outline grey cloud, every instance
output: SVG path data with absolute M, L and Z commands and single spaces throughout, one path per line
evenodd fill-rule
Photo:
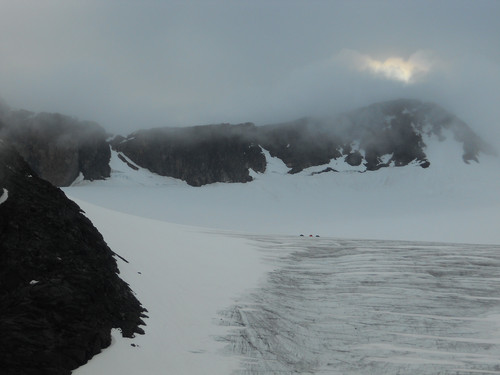
M 63 1 L 5 0 L 0 15 L 0 95 L 12 106 L 38 111 L 55 111 L 98 122 L 111 131 L 125 133 L 140 128 L 166 125 L 179 126 L 211 123 L 252 121 L 259 124 L 288 120 L 308 115 L 326 115 L 378 101 L 404 97 L 435 101 L 464 119 L 483 136 L 500 139 L 495 121 L 499 118 L 500 80 L 499 22 L 500 3 L 493 1 L 470 2 L 466 1 L 336 1 L 332 2 L 272 1 L 235 2 L 223 1 Z M 440 64 L 413 84 L 409 85 L 355 69 L 340 58 L 346 49 L 382 61 L 392 56 L 407 60 L 420 51 L 430 51 Z

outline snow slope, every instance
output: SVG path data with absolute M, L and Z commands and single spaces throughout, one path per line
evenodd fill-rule
M 500 279 L 500 245 L 466 245 L 414 242 L 394 242 L 387 239 L 500 244 L 498 159 L 484 157 L 479 165 L 460 162 L 461 150 L 452 142 L 433 149 L 434 161 L 428 169 L 413 166 L 362 173 L 352 172 L 311 174 L 326 167 L 316 167 L 291 176 L 282 162 L 267 155 L 268 167 L 265 174 L 254 173 L 255 181 L 245 184 L 217 184 L 194 188 L 178 180 L 158 176 L 142 169 L 134 171 L 113 154 L 111 178 L 105 181 L 80 181 L 63 190 L 78 203 L 101 232 L 112 249 L 130 262 L 118 260 L 121 273 L 149 312 L 145 335 L 129 340 L 114 332 L 112 346 L 75 371 L 75 375 L 116 374 L 259 374 L 284 373 L 367 374 L 500 374 L 500 298 L 496 288 Z M 322 237 L 307 237 L 311 233 Z
M 461 159 L 462 149 L 453 139 L 443 142 L 426 140 L 431 166 L 426 169 L 416 166 L 388 168 L 362 173 L 351 171 L 310 174 L 324 169 L 329 165 L 310 168 L 294 175 L 287 174 L 288 169 L 279 159 L 273 158 L 266 152 L 268 167 L 264 174 L 253 173 L 254 181 L 244 184 L 215 184 L 192 188 L 182 181 L 156 175 L 144 169 L 132 170 L 113 153 L 111 178 L 105 181 L 83 181 L 64 189 L 70 196 L 118 211 L 155 219 L 189 225 L 262 234 L 289 234 L 310 233 L 348 238 L 394 239 L 478 243 L 500 243 L 500 233 L 497 229 L 500 200 L 497 193 L 500 189 L 499 158 L 483 156 L 480 163 L 464 164 Z M 338 161 L 330 164 L 338 167 Z
M 110 247 L 130 263 L 117 258 L 122 279 L 129 283 L 143 305 L 149 311 L 145 329 L 146 334 L 132 339 L 124 339 L 118 332 L 114 332 L 112 346 L 73 373 L 77 375 L 96 374 L 119 375 L 138 374 L 228 374 L 239 365 L 237 358 L 222 356 L 216 353 L 224 346 L 213 338 L 225 334 L 226 330 L 215 322 L 219 310 L 234 303 L 234 297 L 255 285 L 259 279 L 269 268 L 261 262 L 260 254 L 251 247 L 246 240 L 198 228 L 182 226 L 115 212 L 78 200 L 78 204 L 101 232 Z
M 8 190 L 4 188 L 2 190 L 2 195 L 0 195 L 0 204 L 4 203 L 8 198 Z

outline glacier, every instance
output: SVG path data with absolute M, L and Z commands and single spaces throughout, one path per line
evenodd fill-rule
M 387 241 L 379 241 L 277 237 L 254 237 L 266 255 L 266 261 L 275 267 L 266 277 L 259 287 L 242 295 L 234 305 L 220 313 L 223 318 L 221 323 L 234 329 L 220 340 L 227 343 L 226 352 L 242 356 L 242 367 L 236 374 L 285 374 L 299 373 L 322 374 L 377 374 L 498 373 L 500 368 L 500 297 L 497 290 L 500 273 L 500 246 Z

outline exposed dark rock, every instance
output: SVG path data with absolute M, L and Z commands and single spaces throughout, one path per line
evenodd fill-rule
M 256 128 L 253 124 L 231 125 L 227 124 L 200 126 L 185 128 L 163 128 L 139 131 L 132 134 L 125 141 L 113 142 L 113 147 L 118 151 L 122 152 L 136 164 L 158 174 L 181 179 L 193 186 L 199 186 L 216 182 L 247 182 L 253 180 L 249 172 L 250 168 L 258 172 L 264 172 L 266 167 L 266 161 L 261 149 L 254 141 Z
M 118 277 L 118 268 L 112 252 L 99 233 L 75 203 L 66 198 L 63 192 L 37 176 L 13 148 L 0 140 L 0 346 L 0 363 L 1 373 L 7 375 L 40 374 L 62 375 L 83 364 L 111 343 L 110 328 L 120 328 L 124 336 L 131 337 L 136 333 L 144 333 L 140 327 L 144 311 L 127 284 Z
M 139 170 L 139 168 L 133 164 L 131 163 L 120 153 L 119 155 L 118 153 L 118 158 L 125 163 L 132 169 L 135 170 Z
M 330 167 L 328 167 L 320 171 L 316 172 L 312 172 L 311 175 L 315 175 L 329 172 L 338 172 L 338 171 Z
M 295 123 L 265 126 L 263 131 L 268 142 L 262 141 L 265 148 L 269 147 L 271 155 L 280 157 L 291 169 L 290 173 L 296 173 L 310 166 L 326 164 L 332 159 L 337 159 L 341 157 L 351 166 L 358 166 L 363 163 L 367 170 L 375 170 L 387 166 L 392 162 L 397 166 L 403 166 L 415 160 L 423 163 L 427 162 L 421 133 L 413 127 L 411 117 L 403 113 L 404 105 L 400 108 L 396 106 L 388 109 L 378 107 L 384 105 L 378 104 L 323 121 L 306 119 Z M 287 141 L 286 148 L 277 141 L 281 137 Z M 382 162 L 383 155 L 392 155 L 388 162 Z M 364 151 L 364 158 L 360 151 Z M 270 138 L 266 137 L 271 134 Z
M 106 141 L 107 133 L 97 124 L 92 122 L 80 121 L 70 117 L 57 114 L 41 113 L 37 114 L 23 110 L 4 110 L 0 114 L 0 120 L 4 124 L 0 131 L 0 137 L 8 140 L 28 163 L 33 170 L 42 178 L 57 186 L 69 186 L 82 172 L 84 179 L 90 180 L 101 179 L 111 176 L 109 164 L 110 156 L 109 146 Z
M 359 151 L 354 151 L 356 152 L 352 152 L 346 155 L 345 158 L 346 163 L 352 166 L 357 166 L 361 165 L 362 161 L 363 161 L 363 157 Z
M 290 169 L 289 173 L 293 174 L 301 171 L 306 168 L 329 163 L 331 159 L 340 157 L 342 155 L 340 151 L 343 146 L 343 140 L 338 136 L 321 127 L 321 123 L 312 119 L 303 119 L 295 122 L 275 125 L 270 125 L 259 127 L 258 141 L 264 148 L 270 152 L 271 156 L 280 158 Z

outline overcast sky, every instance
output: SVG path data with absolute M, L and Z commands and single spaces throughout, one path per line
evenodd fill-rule
M 45 0 L 0 0 L 0 96 L 9 106 L 37 111 L 59 112 L 83 119 L 97 121 L 111 132 L 126 133 L 142 127 L 179 126 L 226 122 L 236 123 L 249 121 L 261 124 L 289 120 L 308 115 L 322 116 L 378 101 L 403 97 L 434 101 L 460 116 L 482 135 L 494 139 L 500 139 L 500 1 L 297 1 L 289 0 L 209 1 Z

